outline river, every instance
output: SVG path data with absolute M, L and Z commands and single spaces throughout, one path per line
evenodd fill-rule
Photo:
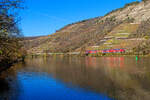
M 26 58 L 25 62 L 16 64 L 12 67 L 0 75 L 0 100 L 150 100 L 150 58 L 146 57 L 142 57 L 137 59 L 136 57 L 82 57 L 72 57 L 56 56 L 51 57 L 43 58 L 45 57 L 30 58 Z

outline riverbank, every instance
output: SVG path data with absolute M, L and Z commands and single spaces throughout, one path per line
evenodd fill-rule
M 23 62 L 25 58 L 23 57 L 14 61 L 11 61 L 11 62 L 7 60 L 8 61 L 4 61 L 0 62 L 0 73 L 1 73 L 11 67 L 15 64 L 19 62 Z
M 137 57 L 135 56 L 140 57 L 149 57 L 150 55 L 150 54 L 144 54 L 146 55 L 142 54 L 138 54 L 128 53 L 124 54 L 126 53 L 120 54 L 121 53 L 114 54 L 110 53 L 104 54 L 87 54 L 89 55 L 83 54 L 74 54 L 63 53 L 59 54 L 31 54 L 33 55 L 29 54 L 28 53 L 27 57 L 34 57 L 32 58 L 37 57 L 43 57 L 56 56 L 72 56 L 85 57 L 121 57 L 119 56 L 124 57 L 129 57 L 134 56 Z

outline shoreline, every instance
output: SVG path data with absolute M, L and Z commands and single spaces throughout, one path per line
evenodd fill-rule
M 18 59 L 9 63 L 6 63 L 6 62 L 0 65 L 0 74 L 4 71 L 5 71 L 11 67 L 15 64 L 19 62 L 23 62 L 24 60 L 24 58 L 19 58 L 21 59 Z M 0 63 L 1 63 L 1 62 L 0 61 Z
M 44 54 L 31 54 L 33 55 L 29 54 L 28 53 L 27 57 L 43 57 L 56 56 L 72 56 L 85 57 L 149 57 L 150 55 L 150 54 L 145 55 L 139 54 L 141 55 L 135 54 L 108 54 L 104 55 L 92 54 L 88 55 L 84 54 L 85 55 L 77 54 L 67 54 L 63 53 L 65 54 L 50 54 L 52 55 L 46 54 L 48 55 Z

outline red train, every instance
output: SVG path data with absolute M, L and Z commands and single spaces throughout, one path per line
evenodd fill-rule
M 125 49 L 107 49 L 105 50 L 88 50 L 87 49 L 86 54 L 90 54 L 103 53 L 124 53 L 125 51 Z

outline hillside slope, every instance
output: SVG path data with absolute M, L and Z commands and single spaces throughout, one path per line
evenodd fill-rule
M 145 45 L 142 43 L 149 43 L 149 36 L 150 34 L 146 34 L 150 31 L 150 29 L 148 25 L 150 26 L 149 22 L 150 16 L 150 1 L 148 0 L 141 2 L 134 2 L 126 5 L 122 8 L 115 10 L 104 16 L 86 20 L 68 25 L 53 34 L 48 36 L 31 38 L 27 38 L 24 40 L 28 53 L 45 53 L 56 52 L 54 53 L 62 52 L 64 53 L 69 52 L 80 51 L 84 49 L 97 49 L 118 48 L 124 48 L 130 51 L 134 50 L 138 52 L 138 50 L 142 51 L 143 50 L 150 50 L 148 49 L 140 49 L 139 45 L 143 47 L 142 45 Z

